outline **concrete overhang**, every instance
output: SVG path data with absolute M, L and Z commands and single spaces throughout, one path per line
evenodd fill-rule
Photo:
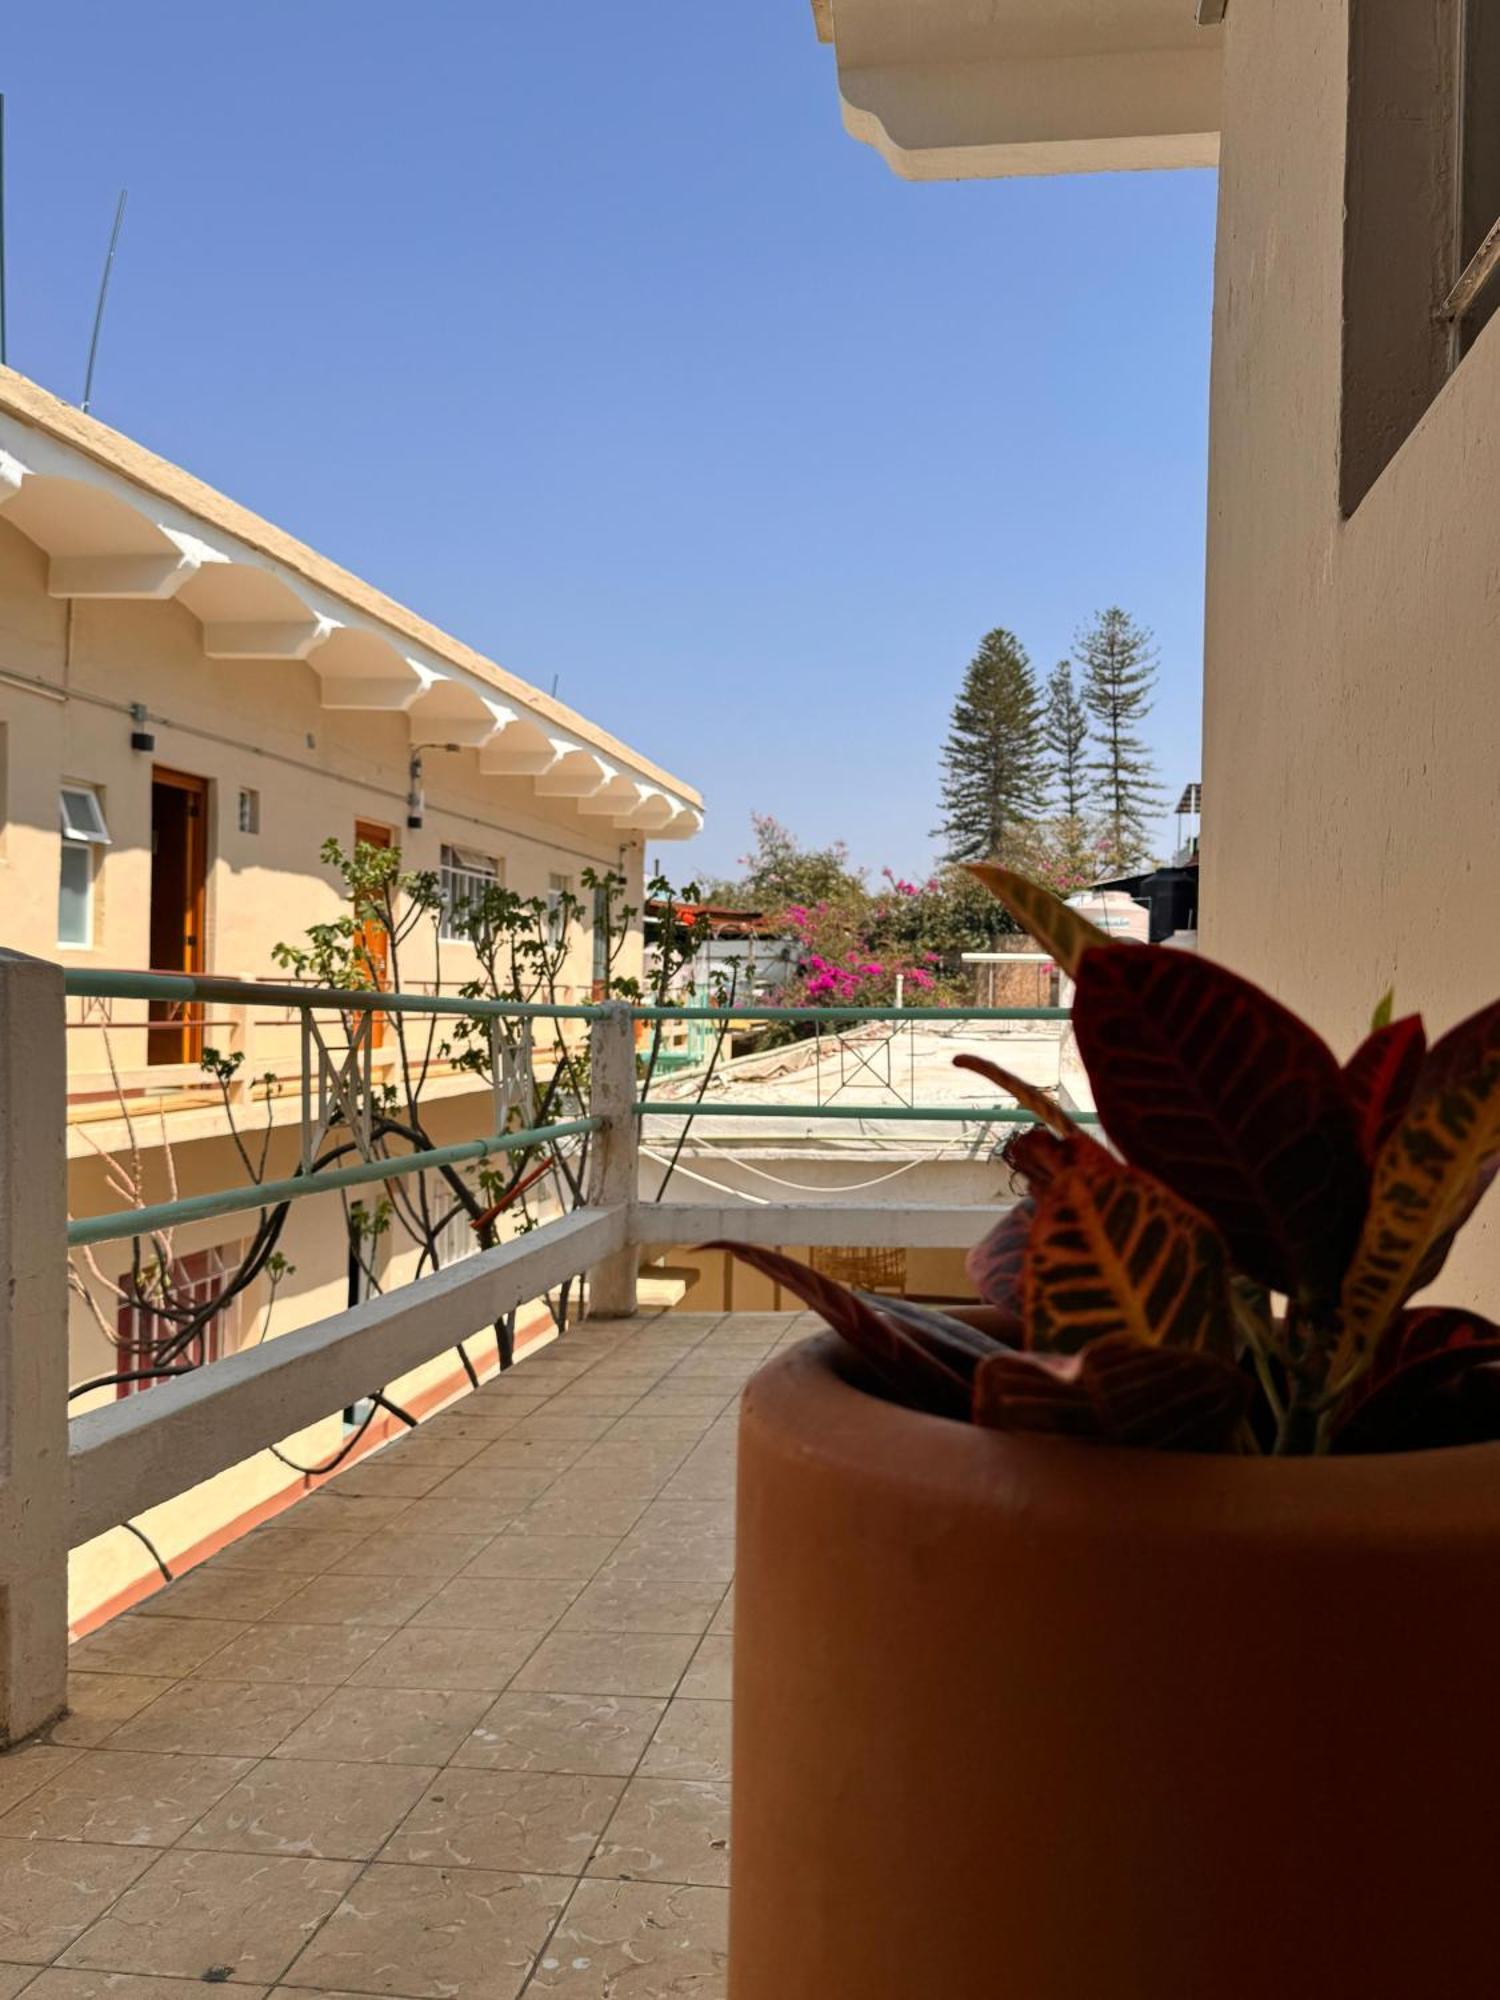
M 1198 0 L 811 0 L 818 34 L 834 46 L 845 126 L 853 136 L 873 146 L 899 175 L 921 181 L 1100 171 L 1213 166 L 1218 161 L 1223 7 Z

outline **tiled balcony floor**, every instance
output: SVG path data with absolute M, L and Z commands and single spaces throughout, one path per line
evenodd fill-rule
M 226 1981 L 260 1995 L 390 1995 L 410 1999 L 723 2000 L 725 1974 L 734 1419 L 740 1384 L 778 1345 L 809 1330 L 797 1315 L 662 1316 L 581 1326 L 75 1647 L 71 1713 L 44 1743 L 0 1758 L 0 2000 L 188 2000 L 185 1982 Z

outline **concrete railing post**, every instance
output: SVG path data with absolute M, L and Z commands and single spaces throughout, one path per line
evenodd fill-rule
M 17 1742 L 62 1714 L 66 1700 L 68 1526 L 68 1369 L 65 995 L 61 967 L 0 949 L 0 1746 Z
M 587 1198 L 589 1207 L 626 1210 L 627 1238 L 624 1247 L 595 1265 L 588 1274 L 588 1317 L 619 1318 L 632 1316 L 637 1308 L 638 1255 L 633 1224 L 638 1191 L 639 1156 L 633 1016 L 628 1006 L 612 1006 L 593 1023 L 590 1040 L 590 1113 L 607 1121 L 591 1138 Z

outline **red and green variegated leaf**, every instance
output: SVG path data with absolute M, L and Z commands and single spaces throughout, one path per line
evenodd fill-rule
M 966 1254 L 965 1270 L 981 1299 L 1015 1320 L 1018 1325 L 1024 1324 L 1022 1277 L 1026 1246 L 1036 1212 L 1036 1201 L 1028 1196 L 1015 1203 L 988 1234 Z
M 1061 1139 L 1069 1140 L 1078 1129 L 1054 1099 L 1039 1087 L 984 1058 L 967 1052 L 954 1055 L 953 1066 L 980 1075 L 1011 1096 L 1041 1124 Z
M 1022 1178 L 1032 1193 L 1037 1193 L 1069 1163 L 1069 1142 L 1061 1140 L 1040 1126 L 1021 1126 L 1012 1132 L 1001 1149 L 1001 1157 L 1012 1172 Z
M 1239 1430 L 1249 1408 L 1251 1386 L 1240 1370 L 1214 1355 L 1141 1345 L 1116 1335 L 1073 1355 L 1003 1354 L 982 1362 L 974 1382 L 973 1419 L 976 1424 L 1001 1430 L 1085 1437 L 1101 1442 L 1162 1449 L 1209 1451 L 1225 1450 Z
M 1382 1332 L 1413 1293 L 1435 1277 L 1456 1234 L 1500 1166 L 1500 1002 L 1460 1024 L 1431 1048 L 1406 1115 L 1376 1157 L 1368 1214 L 1341 1294 L 1341 1335 L 1330 1368 L 1333 1384 L 1347 1386 L 1369 1366 Z
M 1371 1163 L 1408 1108 L 1427 1053 L 1423 1022 L 1416 1015 L 1375 1027 L 1344 1067 L 1345 1086 L 1354 1111 L 1361 1150 Z
M 1079 970 L 1073 1022 L 1104 1127 L 1125 1155 L 1207 1213 L 1225 1235 L 1237 1265 L 1251 1278 L 1315 1307 L 1335 1300 L 1366 1209 L 1369 1179 L 1339 1066 L 1327 1046 L 1288 1010 L 1244 979 L 1189 952 L 1145 945 L 1111 945 L 1086 953 Z
M 967 1417 L 976 1358 L 966 1349 L 944 1349 L 928 1334 L 919 1339 L 912 1331 L 870 1306 L 854 1292 L 776 1250 L 720 1240 L 703 1247 L 727 1250 L 797 1296 L 855 1351 L 895 1399 L 915 1408 L 957 1417 Z
M 1096 1343 L 1082 1354 L 1084 1384 L 1111 1435 L 1121 1444 L 1190 1451 L 1224 1450 L 1238 1431 L 1248 1412 L 1253 1391 L 1249 1379 L 1239 1368 L 1217 1355 L 1178 1349 L 1143 1349 L 1128 1340 L 1117 1338 Z
M 1011 870 L 992 863 L 971 864 L 969 870 L 1051 956 L 1069 977 L 1075 977 L 1082 954 L 1091 947 L 1108 941 L 1106 934 L 1044 888 Z
M 972 1373 L 983 1360 L 1004 1349 L 1020 1347 L 1022 1331 L 1018 1317 L 980 1308 L 952 1313 L 903 1297 L 857 1292 L 859 1300 L 882 1317 L 893 1320 L 937 1355 L 950 1362 L 956 1371 Z
M 1370 1367 L 1347 1392 L 1335 1411 L 1329 1430 L 1334 1450 L 1363 1452 L 1396 1449 L 1417 1438 L 1425 1442 L 1432 1392 L 1477 1366 L 1500 1360 L 1500 1327 L 1479 1316 L 1451 1308 L 1437 1307 L 1404 1311 L 1387 1328 L 1377 1344 Z
M 1234 1339 L 1226 1245 L 1210 1221 L 1159 1181 L 1096 1148 L 1087 1149 L 1039 1195 L 1023 1258 L 1022 1295 L 1027 1346 L 1062 1353 L 1078 1351 L 1103 1338 L 1123 1335 L 1141 1344 L 1233 1353 Z

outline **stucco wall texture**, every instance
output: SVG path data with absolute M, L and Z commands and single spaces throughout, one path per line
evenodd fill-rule
M 1492 920 L 1500 860 L 1500 385 L 1500 331 L 1491 323 L 1350 518 L 1341 517 L 1338 494 L 1348 0 L 1233 0 L 1227 37 L 1214 331 L 1207 588 L 1202 949 L 1256 978 L 1309 1017 L 1342 1053 L 1357 1041 L 1381 992 L 1394 985 L 1398 1011 L 1422 1010 L 1435 1033 L 1500 994 L 1500 928 Z M 1500 1293 L 1500 1218 L 1492 1201 L 1471 1227 L 1440 1285 L 1444 1300 L 1494 1309 Z

